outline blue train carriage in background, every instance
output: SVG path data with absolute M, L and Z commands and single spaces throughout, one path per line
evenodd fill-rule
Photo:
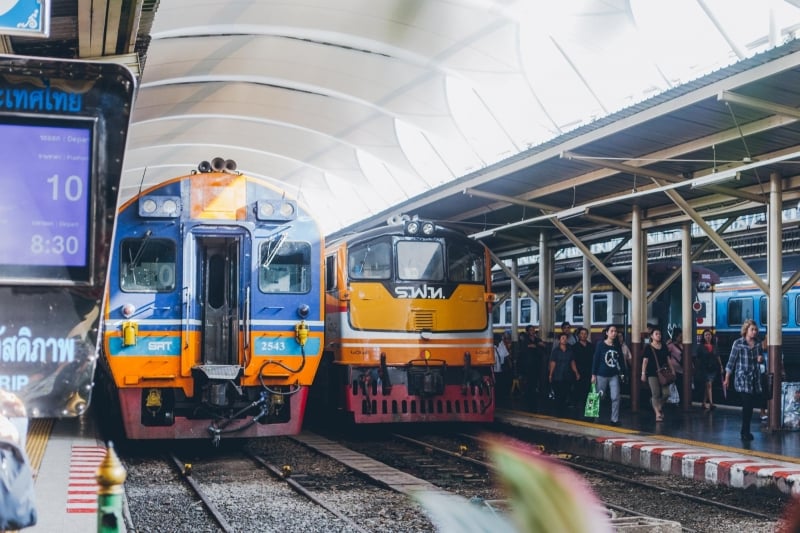
M 0 55 L 0 156 L 4 162 L 0 180 L 0 224 L 3 236 L 0 240 L 0 337 L 1 353 L 0 388 L 23 402 L 25 412 L 10 413 L 21 419 L 71 417 L 85 413 L 90 404 L 100 339 L 98 332 L 126 138 L 135 88 L 134 75 L 124 66 L 107 62 L 98 63 Z
M 111 263 L 107 305 L 104 311 L 104 383 L 120 414 L 128 439 L 177 439 L 234 437 L 238 438 L 296 434 L 301 430 L 308 391 L 318 367 L 323 335 L 322 270 L 323 240 L 317 224 L 303 207 L 272 184 L 237 172 L 234 161 L 219 158 L 200 164 L 197 171 L 171 179 L 142 192 L 120 207 Z
M 723 362 L 727 361 L 733 342 L 741 336 L 741 326 L 746 319 L 754 319 L 760 330 L 759 338 L 763 339 L 767 328 L 768 297 L 748 279 L 741 277 L 724 279 L 715 289 L 715 305 L 714 328 L 717 340 L 717 346 Z M 785 376 L 783 381 L 794 382 L 800 381 L 800 286 L 795 285 L 782 297 L 782 349 L 784 356 L 784 368 Z
M 490 317 L 492 301 L 489 253 L 485 246 L 469 238 L 462 232 L 428 221 L 405 216 L 390 220 L 388 225 L 343 237 L 326 245 L 326 314 L 324 363 L 314 387 L 315 416 L 334 410 L 347 421 L 357 424 L 455 422 L 492 422 L 495 410 L 494 357 Z

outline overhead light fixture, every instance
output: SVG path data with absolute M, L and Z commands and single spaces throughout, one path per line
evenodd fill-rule
M 717 184 L 731 180 L 740 180 L 741 176 L 741 170 L 735 169 L 716 173 L 692 180 L 690 187 L 693 189 Z
M 479 239 L 495 235 L 498 232 L 514 227 L 532 223 L 553 218 L 556 216 L 555 213 L 548 214 L 518 221 L 501 226 L 493 229 L 487 230 L 469 235 L 470 238 L 475 239 Z
M 585 214 L 586 210 L 585 206 L 572 207 L 572 208 L 561 211 L 555 213 L 555 217 L 559 220 L 564 220 L 577 217 Z

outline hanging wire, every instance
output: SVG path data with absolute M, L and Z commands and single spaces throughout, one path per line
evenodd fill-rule
M 732 107 L 728 101 L 724 102 L 730 113 L 732 119 L 741 139 L 747 159 L 751 161 L 753 159 L 742 130 L 737 120 Z M 762 196 L 766 196 L 766 193 L 764 189 L 764 185 L 761 179 L 758 171 L 758 167 L 753 169 L 758 184 L 761 191 Z

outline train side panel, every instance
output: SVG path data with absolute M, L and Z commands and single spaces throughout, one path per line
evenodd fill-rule
M 234 171 L 219 169 L 176 178 L 142 193 L 120 209 L 111 265 L 108 304 L 105 310 L 104 361 L 111 396 L 118 400 L 126 435 L 129 439 L 235 438 L 295 434 L 301 429 L 308 391 L 318 367 L 322 344 L 322 241 L 316 224 L 296 203 L 286 200 L 283 191 Z

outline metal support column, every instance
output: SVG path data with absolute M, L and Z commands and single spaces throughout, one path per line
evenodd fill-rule
M 683 348 L 682 363 L 684 376 L 681 393 L 681 406 L 684 411 L 689 411 L 692 403 L 692 385 L 693 381 L 692 368 L 692 354 L 695 325 L 693 320 L 692 301 L 692 283 L 693 285 L 691 250 L 691 226 L 688 222 L 681 227 L 682 247 L 681 305 L 682 313 L 681 320 L 683 335 Z
M 591 280 L 591 264 L 589 259 L 584 253 L 582 263 L 583 303 L 583 324 L 589 331 L 591 341 L 591 327 L 593 316 L 592 285 Z
M 518 343 L 519 331 L 519 291 L 516 285 L 512 282 L 510 286 L 511 316 L 511 337 L 514 343 Z M 517 258 L 513 258 L 512 261 L 511 270 L 516 277 L 518 274 L 518 262 Z
M 632 212 L 632 232 L 631 241 L 632 245 L 631 252 L 632 259 L 631 276 L 631 333 L 630 338 L 632 354 L 632 367 L 629 372 L 630 378 L 631 412 L 638 412 L 641 382 L 639 378 L 641 366 L 641 357 L 643 349 L 641 334 L 646 322 L 646 313 L 643 309 L 646 300 L 644 286 L 645 282 L 642 278 L 642 263 L 646 264 L 646 246 L 643 247 L 641 210 L 639 206 L 634 206 Z
M 773 172 L 770 176 L 770 196 L 768 214 L 768 320 L 768 377 L 772 377 L 773 388 L 768 407 L 769 429 L 773 431 L 780 429 L 782 425 L 781 378 L 782 366 L 782 304 L 783 300 L 782 281 L 782 182 L 780 174 Z
M 548 243 L 549 236 L 547 231 L 543 230 L 540 232 L 539 255 L 539 265 L 540 269 L 539 286 L 540 314 L 540 327 L 539 333 L 542 339 L 546 342 L 552 342 L 552 337 L 554 329 L 554 290 L 553 253 Z

